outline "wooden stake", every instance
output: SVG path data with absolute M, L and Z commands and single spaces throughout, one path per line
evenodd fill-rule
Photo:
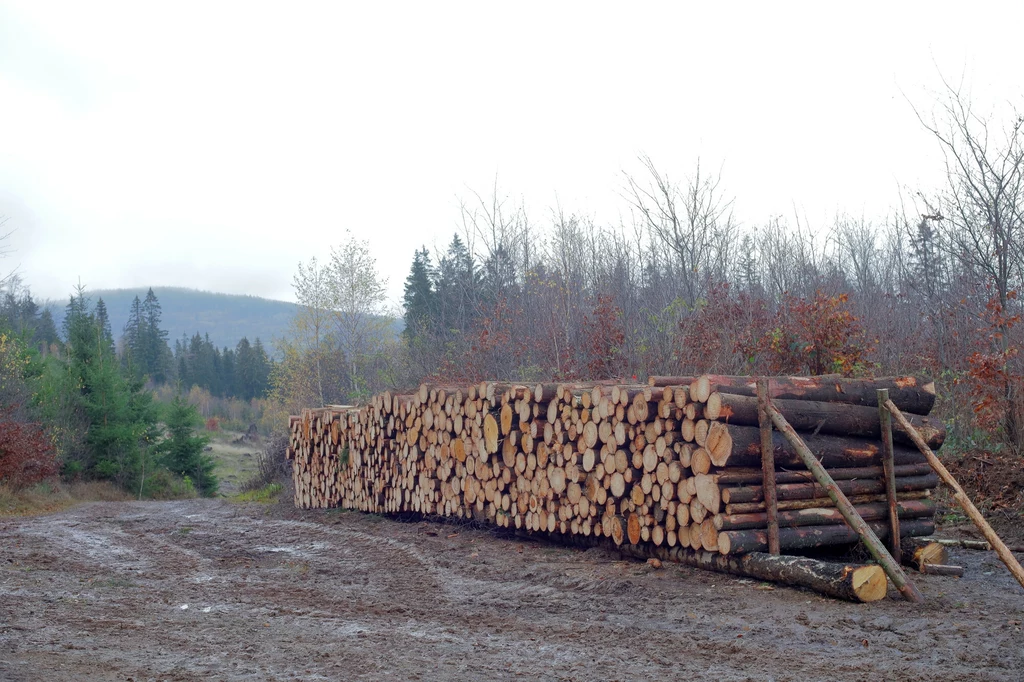
M 895 482 L 895 470 L 891 420 L 891 416 L 885 406 L 885 402 L 889 400 L 888 389 L 882 388 L 877 390 L 878 408 L 881 428 L 882 458 L 887 501 L 889 510 L 890 534 L 890 552 L 895 557 L 901 557 L 899 518 L 897 511 L 897 494 Z
M 786 420 L 773 406 L 770 400 L 766 402 L 766 409 L 776 427 L 789 441 L 808 469 L 814 473 L 816 478 L 828 492 L 829 496 L 840 510 L 849 525 L 855 530 L 869 550 L 907 601 L 922 602 L 923 597 L 894 558 L 888 552 L 886 548 L 866 523 L 856 512 L 844 493 L 838 487 Z
M 955 499 L 979 529 L 997 554 L 1017 581 L 1024 587 L 1024 569 L 971 501 L 957 481 L 938 459 L 902 413 L 891 401 L 886 401 L 885 406 L 900 426 L 910 437 L 925 456 L 929 463 L 942 480 L 953 489 Z
M 761 440 L 761 452 L 763 485 L 767 519 L 769 553 L 775 555 L 780 554 L 780 549 L 775 475 L 774 452 L 772 441 L 772 424 L 767 411 L 768 391 L 768 384 L 766 380 L 758 377 L 757 384 L 757 393 Z

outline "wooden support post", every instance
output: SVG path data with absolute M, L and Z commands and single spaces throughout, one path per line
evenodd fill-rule
M 882 453 L 882 460 L 889 514 L 890 532 L 890 552 L 895 557 L 901 557 L 899 517 L 897 511 L 897 494 L 895 481 L 894 456 L 892 433 L 891 416 L 884 403 L 889 400 L 887 388 L 877 389 L 877 397 L 881 431 Z
M 769 554 L 780 555 L 780 549 L 774 456 L 771 419 L 767 411 L 768 391 L 768 379 L 758 378 L 756 383 L 758 404 L 764 499 L 767 516 Z
M 990 545 L 1017 581 L 1024 587 L 1024 569 L 998 535 L 971 501 L 957 481 L 938 459 L 919 434 L 902 413 L 891 401 L 886 401 L 885 406 L 899 425 L 910 437 L 942 480 L 953 490 L 955 499 L 980 530 Z
M 895 559 L 890 555 L 885 546 L 856 511 L 848 499 L 825 470 L 785 418 L 777 411 L 769 399 L 766 403 L 767 411 L 777 429 L 785 436 L 806 466 L 824 488 L 849 525 L 858 535 L 900 592 L 909 601 L 922 603 L 923 597 Z

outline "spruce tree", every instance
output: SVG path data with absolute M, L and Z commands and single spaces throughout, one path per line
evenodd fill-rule
M 106 306 L 102 298 L 98 298 L 95 308 L 95 314 L 96 320 L 101 332 L 102 342 L 112 354 L 114 351 L 114 343 L 110 320 Z
M 50 346 L 61 343 L 52 314 L 49 308 L 44 308 L 41 314 L 37 325 L 36 332 L 33 340 L 37 343 L 44 345 L 48 351 Z
M 213 472 L 215 464 L 211 457 L 204 454 L 204 448 L 210 440 L 206 435 L 196 435 L 196 427 L 202 422 L 195 407 L 187 402 L 180 396 L 176 396 L 170 406 L 166 420 L 168 435 L 157 447 L 164 466 L 175 474 L 188 478 L 203 497 L 216 495 L 219 481 Z
M 155 421 L 151 395 L 143 390 L 141 383 L 124 377 L 113 351 L 105 342 L 103 330 L 94 313 L 89 312 L 83 288 L 79 287 L 69 303 L 64 324 L 67 337 L 67 390 L 73 390 L 77 397 L 75 409 L 87 426 L 84 444 L 86 449 L 81 464 L 85 475 L 112 480 L 128 489 L 133 489 L 140 475 L 145 452 L 152 440 Z
M 271 362 L 259 337 L 256 337 L 253 346 L 254 365 L 252 391 L 254 398 L 260 398 L 265 396 L 269 386 L 269 380 L 271 369 Z
M 235 354 L 236 360 L 236 382 L 234 394 L 240 399 L 248 401 L 253 397 L 256 378 L 256 364 L 255 355 L 248 339 L 244 336 L 236 346 Z
M 145 356 L 143 346 L 145 335 L 145 321 L 140 300 L 137 295 L 130 306 L 128 318 L 123 331 L 122 342 L 122 364 L 130 376 L 140 380 L 146 373 Z
M 158 300 L 152 288 L 150 288 L 142 304 L 141 311 L 144 324 L 143 338 L 140 342 L 141 353 L 144 359 L 145 373 L 155 382 L 159 384 L 166 383 L 170 365 L 170 351 L 167 344 L 168 332 L 161 328 L 162 311 Z
M 431 325 L 436 308 L 436 297 L 432 281 L 433 275 L 431 269 L 429 251 L 425 247 L 415 252 L 410 272 L 406 280 L 404 292 L 405 322 L 405 335 L 411 339 L 424 333 Z

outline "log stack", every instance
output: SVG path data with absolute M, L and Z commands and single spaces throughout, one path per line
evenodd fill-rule
M 647 385 L 611 382 L 527 385 L 489 382 L 465 386 L 423 385 L 408 394 L 382 393 L 362 407 L 338 406 L 307 410 L 291 418 L 288 456 L 293 462 L 296 505 L 303 508 L 340 507 L 381 514 L 412 513 L 471 519 L 526 531 L 608 539 L 619 546 L 682 548 L 729 555 L 768 550 L 755 380 L 749 377 L 707 375 L 696 377 L 653 377 Z M 934 385 L 912 377 L 862 380 L 827 377 L 773 377 L 768 389 L 774 403 L 881 537 L 889 533 L 876 390 L 883 387 L 934 449 L 946 438 L 942 422 L 928 416 L 935 399 Z M 785 439 L 776 433 L 773 443 L 781 550 L 797 550 L 855 542 L 857 537 Z M 922 455 L 897 431 L 894 452 L 901 536 L 930 535 L 935 505 L 930 495 L 939 482 Z

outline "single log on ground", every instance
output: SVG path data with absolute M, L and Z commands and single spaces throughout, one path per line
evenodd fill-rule
M 651 557 L 708 570 L 794 586 L 804 587 L 829 597 L 856 602 L 873 602 L 885 597 L 888 585 L 884 571 L 878 565 L 854 565 L 820 561 L 809 558 L 754 552 L 736 556 L 727 556 L 705 551 L 695 551 L 687 547 L 663 547 L 622 545 L 617 551 L 626 555 L 643 559 Z
M 878 440 L 882 434 L 877 408 L 816 401 L 779 399 L 773 401 L 773 405 L 796 431 L 857 437 Z M 722 394 L 720 420 L 732 424 L 758 426 L 757 399 L 753 397 Z M 936 418 L 909 414 L 907 418 L 929 446 L 933 448 L 941 447 L 947 434 L 943 422 Z M 893 435 L 894 439 L 905 445 L 914 445 L 910 436 L 902 431 L 896 430 Z
M 781 484 L 776 487 L 777 500 L 804 499 L 827 496 L 827 489 L 818 482 Z M 876 494 L 885 492 L 885 481 L 877 479 L 851 479 L 836 481 L 837 488 L 847 495 L 855 495 Z M 749 502 L 759 502 L 764 500 L 763 486 L 726 487 L 721 489 L 721 498 L 724 503 L 729 504 Z M 915 476 L 896 478 L 896 492 L 933 489 L 938 486 L 938 477 L 933 473 Z
M 782 550 L 806 549 L 852 543 L 859 539 L 858 533 L 847 525 L 831 525 L 794 528 L 780 528 L 780 546 Z M 719 534 L 719 551 L 723 554 L 766 551 L 768 545 L 767 531 L 762 529 L 754 530 L 724 531 Z M 913 519 L 901 524 L 901 536 L 905 537 L 930 535 L 934 530 L 934 521 Z M 888 535 L 890 525 L 886 522 L 876 522 L 867 524 L 879 539 L 885 539 Z
M 937 542 L 921 538 L 905 538 L 901 544 L 901 563 L 920 570 L 922 565 L 928 564 L 947 565 L 949 560 L 948 551 L 944 546 Z
M 590 537 L 550 533 L 540 536 L 555 544 L 582 548 L 603 547 L 628 557 L 644 560 L 655 558 L 696 568 L 809 589 L 829 597 L 854 602 L 874 602 L 886 596 L 888 585 L 884 571 L 877 565 L 861 565 L 822 561 L 811 558 L 788 555 L 773 555 L 757 552 L 727 556 L 713 552 L 692 549 L 682 539 L 676 547 L 656 546 L 650 543 L 614 545 L 608 538 Z M 516 535 L 537 539 L 537 535 L 518 531 Z M 682 527 L 682 538 L 686 538 L 686 529 Z
M 844 378 L 838 375 L 825 375 L 812 377 L 768 377 L 768 395 L 771 399 L 819 401 L 873 407 L 877 407 L 877 389 L 888 389 L 890 398 L 902 411 L 919 415 L 928 415 L 934 405 L 936 396 L 934 382 L 921 378 L 909 376 L 868 379 L 856 379 Z M 709 382 L 720 393 L 755 397 L 756 393 L 756 378 L 749 376 L 707 375 Z M 658 387 L 688 384 L 695 379 L 689 376 L 654 376 L 649 379 L 649 385 Z
M 932 538 L 933 541 L 945 546 L 951 546 L 974 550 L 987 551 L 991 551 L 992 547 L 988 542 L 981 540 L 959 539 Z M 1024 545 L 1011 545 L 1007 547 L 1010 551 L 1019 553 L 1024 552 Z
M 934 575 L 962 577 L 964 574 L 964 568 L 960 566 L 933 564 L 923 564 L 919 570 L 922 573 Z
M 835 506 L 778 512 L 778 522 L 780 527 L 793 527 L 819 525 L 833 525 L 845 523 L 841 513 Z M 767 529 L 768 516 L 766 512 L 743 514 L 715 514 L 714 525 L 719 530 Z M 900 518 L 921 518 L 934 516 L 936 504 L 931 500 L 912 500 L 897 503 L 897 510 Z M 865 521 L 883 520 L 888 518 L 889 509 L 887 503 L 873 503 L 864 505 L 856 505 L 855 509 Z M 945 563 L 934 561 L 928 561 L 928 563 Z
M 801 434 L 802 439 L 826 469 L 881 466 L 881 445 L 878 439 L 873 440 L 836 435 L 819 435 Z M 731 439 L 731 450 L 724 453 L 715 448 L 711 448 L 712 463 L 717 466 L 760 468 L 761 460 L 760 429 L 755 426 L 728 425 L 728 432 Z M 774 456 L 776 468 L 804 468 L 802 461 L 782 434 L 776 431 L 773 435 Z M 926 463 L 926 458 L 918 450 L 897 445 L 894 449 L 895 465 L 902 465 Z

